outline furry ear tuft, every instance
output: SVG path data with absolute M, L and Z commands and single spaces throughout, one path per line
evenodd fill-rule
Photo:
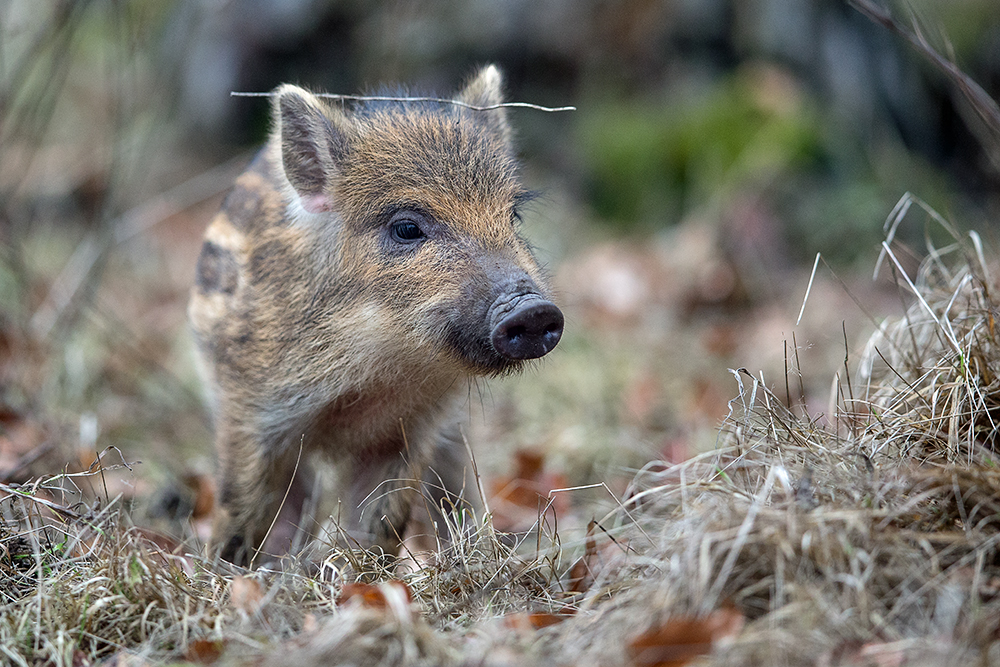
M 472 78 L 458 95 L 458 100 L 470 105 L 481 106 L 491 106 L 503 103 L 502 84 L 502 74 L 494 64 L 484 67 Z
M 323 104 L 316 96 L 297 86 L 286 84 L 278 88 L 275 92 L 272 114 L 280 139 L 281 157 L 286 177 L 300 198 L 303 208 L 312 214 L 332 209 L 332 204 L 328 191 L 328 184 L 337 171 L 336 162 L 343 153 L 344 137 L 331 121 Z
M 483 107 L 498 105 L 503 103 L 503 78 L 501 72 L 496 66 L 491 64 L 482 68 L 457 95 L 455 99 L 466 104 Z M 503 140 L 508 144 L 511 139 L 511 131 L 507 121 L 506 111 L 503 107 L 487 111 L 473 111 L 472 113 L 482 114 L 487 120 L 492 129 L 499 133 Z

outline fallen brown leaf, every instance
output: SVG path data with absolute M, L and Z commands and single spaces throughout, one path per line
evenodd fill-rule
M 385 610 L 402 619 L 409 619 L 411 615 L 410 608 L 413 598 L 412 593 L 407 585 L 399 580 L 389 580 L 376 585 L 363 583 L 350 583 L 343 586 L 338 603 L 343 604 L 350 603 L 364 607 L 381 610 Z
M 633 667 L 683 667 L 698 657 L 710 653 L 714 644 L 723 639 L 735 636 L 742 629 L 745 619 L 739 611 L 731 607 L 726 607 L 715 611 L 705 617 L 700 618 L 686 617 L 675 617 L 662 624 L 643 633 L 629 642 L 628 647 L 630 663 Z
M 216 662 L 222 654 L 225 645 L 223 641 L 219 640 L 195 639 L 189 643 L 184 657 L 187 661 L 198 664 L 210 664 Z
M 233 608 L 251 615 L 258 611 L 263 600 L 263 591 L 260 584 L 256 581 L 243 576 L 235 576 L 232 581 L 230 587 L 230 603 Z
M 368 607 L 382 609 L 386 608 L 387 604 L 384 594 L 377 585 L 364 583 L 348 583 L 342 587 L 340 596 L 338 601 L 341 605 L 352 600 L 357 604 Z
M 544 473 L 544 455 L 537 451 L 522 449 L 515 453 L 515 470 L 512 476 L 495 478 L 491 486 L 490 505 L 494 515 L 494 525 L 501 530 L 519 530 L 534 523 L 537 519 L 539 512 L 550 508 L 558 514 L 569 510 L 565 496 L 556 493 L 550 501 L 549 492 L 554 489 L 568 486 L 567 480 L 559 473 Z
M 559 623 L 570 617 L 571 613 L 557 614 L 537 612 L 533 613 L 525 612 L 518 612 L 503 616 L 504 625 L 510 629 L 524 631 L 532 631 L 551 626 Z

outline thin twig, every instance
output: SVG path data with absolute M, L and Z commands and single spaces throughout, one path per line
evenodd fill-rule
M 329 99 L 358 101 L 395 102 L 425 102 L 447 104 L 478 111 L 486 111 L 504 108 L 526 108 L 550 113 L 572 111 L 578 110 L 575 106 L 549 107 L 523 102 L 507 102 L 488 105 L 475 105 L 452 99 L 432 97 L 386 96 L 372 96 L 322 93 L 318 93 L 314 96 Z M 276 94 L 272 92 L 234 92 L 229 95 L 236 97 L 271 97 Z
M 953 62 L 945 58 L 931 46 L 923 35 L 906 28 L 889 14 L 868 0 L 849 0 L 850 4 L 871 20 L 902 37 L 954 82 L 959 89 L 967 98 L 984 121 L 995 130 L 1000 130 L 1000 106 L 973 80 L 967 75 Z

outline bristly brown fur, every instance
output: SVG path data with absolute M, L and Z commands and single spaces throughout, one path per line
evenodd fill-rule
M 214 539 L 226 558 L 246 561 L 260 547 L 284 497 L 285 504 L 268 547 L 281 552 L 289 547 L 307 488 L 302 470 L 292 478 L 299 451 L 328 453 L 351 480 L 348 529 L 353 539 L 394 553 L 411 509 L 406 480 L 440 476 L 452 497 L 464 487 L 465 470 L 439 470 L 436 463 L 454 460 L 452 439 L 441 436 L 469 376 L 504 373 L 522 364 L 502 357 L 490 345 L 487 310 L 500 288 L 541 295 L 547 290 L 542 272 L 515 230 L 515 205 L 524 198 L 504 110 L 476 111 L 457 106 L 419 104 L 363 105 L 344 110 L 292 85 L 283 85 L 273 96 L 274 131 L 266 148 L 240 178 L 207 232 L 189 312 L 214 397 L 221 494 Z M 468 103 L 495 104 L 502 101 L 500 73 L 487 66 L 455 98 Z M 402 212 L 419 222 L 427 242 L 410 245 L 393 237 L 393 222 Z

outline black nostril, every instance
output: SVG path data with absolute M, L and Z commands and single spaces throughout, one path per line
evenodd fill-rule
M 561 337 L 564 321 L 561 311 L 552 303 L 536 295 L 529 295 L 521 300 L 511 311 L 505 314 L 495 325 L 491 334 L 491 341 L 496 351 L 508 359 L 523 360 L 538 358 L 545 355 L 555 347 Z

